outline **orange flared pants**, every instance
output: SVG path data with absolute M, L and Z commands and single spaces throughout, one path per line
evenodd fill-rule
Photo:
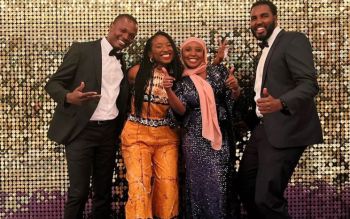
M 128 194 L 128 200 L 126 204 L 125 211 L 127 219 L 143 219 L 155 217 L 165 219 L 172 218 L 178 216 L 179 211 L 178 207 L 179 203 L 178 184 L 178 157 L 179 133 L 177 129 L 172 129 L 167 126 L 153 127 L 147 126 L 131 121 L 127 121 L 121 136 L 122 146 L 122 154 L 126 168 L 126 178 L 128 182 L 129 189 Z

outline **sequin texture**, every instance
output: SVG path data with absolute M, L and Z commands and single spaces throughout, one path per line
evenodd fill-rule
M 176 85 L 175 91 L 179 98 L 186 106 L 186 110 L 183 123 L 184 129 L 182 139 L 182 146 L 186 171 L 186 218 L 225 218 L 230 217 L 230 205 L 228 201 L 231 192 L 229 180 L 232 180 L 233 166 L 230 150 L 234 150 L 232 136 L 229 128 L 230 126 L 228 121 L 231 115 L 232 109 L 234 102 L 228 89 L 224 83 L 228 74 L 227 70 L 223 65 L 217 66 L 208 66 L 206 79 L 212 87 L 214 92 L 217 109 L 218 118 L 223 138 L 223 142 L 222 149 L 218 151 L 213 150 L 208 140 L 202 137 L 202 122 L 199 101 L 199 97 L 195 87 L 191 79 L 186 77 Z

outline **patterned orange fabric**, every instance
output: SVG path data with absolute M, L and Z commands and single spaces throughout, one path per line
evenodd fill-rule
M 145 98 L 143 105 L 143 109 L 141 117 L 135 117 L 133 108 L 131 114 L 124 128 L 121 136 L 122 146 L 122 154 L 127 171 L 126 176 L 129 185 L 128 200 L 125 209 L 127 219 L 143 218 L 152 218 L 155 216 L 159 218 L 172 218 L 177 216 L 179 212 L 178 205 L 178 156 L 179 134 L 178 130 L 170 127 L 167 123 L 166 117 L 169 107 L 166 93 L 162 86 L 163 75 L 160 71 L 155 71 L 153 80 L 146 90 L 146 94 L 151 91 L 150 105 Z

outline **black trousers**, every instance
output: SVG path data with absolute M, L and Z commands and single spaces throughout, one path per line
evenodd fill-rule
M 92 179 L 93 200 L 92 211 L 92 215 L 94 219 L 104 219 L 110 217 L 112 177 L 116 153 L 116 140 L 117 138 L 115 121 L 111 121 L 103 124 L 89 123 L 87 126 L 73 141 L 66 146 L 66 156 L 68 168 L 69 181 L 68 198 L 65 206 L 64 215 L 64 219 L 72 219 L 83 218 L 83 213 L 89 193 L 90 183 L 90 179 Z
M 277 148 L 270 144 L 264 130 L 263 124 L 259 124 L 252 133 L 250 140 L 244 151 L 238 174 L 239 188 L 240 197 L 247 212 L 249 219 L 275 219 L 290 218 L 288 213 L 287 202 L 284 196 L 284 192 L 296 166 L 302 154 L 306 147 L 282 148 L 284 149 Z

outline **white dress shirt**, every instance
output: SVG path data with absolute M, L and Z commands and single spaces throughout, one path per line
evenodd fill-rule
M 94 121 L 99 120 L 111 120 L 117 117 L 119 112 L 116 105 L 116 101 L 120 91 L 120 84 L 124 76 L 122 71 L 121 64 L 119 60 L 117 60 L 115 56 L 109 56 L 109 52 L 113 49 L 112 45 L 108 42 L 105 36 L 101 41 L 102 65 L 101 95 L 100 100 L 96 109 L 90 120 Z
M 278 26 L 276 26 L 273 32 L 269 38 L 267 40 L 269 46 L 263 48 L 261 56 L 259 60 L 256 72 L 255 84 L 254 88 L 255 94 L 255 98 L 254 96 L 255 103 L 260 97 L 260 95 L 262 87 L 261 88 L 262 84 L 263 71 L 266 59 L 270 49 L 272 46 L 276 38 L 276 37 L 281 30 L 282 29 Z M 263 116 L 258 109 L 258 107 L 256 107 L 256 113 L 259 118 L 262 118 Z

